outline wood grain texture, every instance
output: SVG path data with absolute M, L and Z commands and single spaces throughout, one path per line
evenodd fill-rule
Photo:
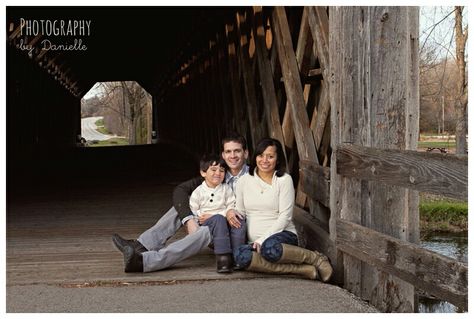
M 416 287 L 443 300 L 446 300 L 466 310 L 468 293 L 467 286 L 467 265 L 456 260 L 424 249 L 415 244 L 400 240 L 348 221 L 338 220 L 337 224 L 338 238 L 336 243 L 337 248 L 385 272 L 407 281 Z
M 316 163 L 308 161 L 300 161 L 300 178 L 302 182 L 302 190 L 312 199 L 318 201 L 325 206 L 329 206 L 329 191 L 330 175 L 330 171 L 329 167 L 325 167 L 321 166 Z
M 437 194 L 455 198 L 467 200 L 468 188 L 468 177 L 467 173 L 468 165 L 467 156 L 458 156 L 450 154 L 435 154 L 412 151 L 392 150 L 384 150 L 353 145 L 342 145 L 336 150 L 337 173 L 347 177 L 375 181 L 425 192 Z

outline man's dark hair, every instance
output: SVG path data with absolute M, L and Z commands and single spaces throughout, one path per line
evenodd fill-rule
M 276 147 L 277 159 L 275 170 L 277 178 L 284 175 L 286 171 L 286 164 L 285 157 L 281 143 L 277 140 L 272 138 L 264 138 L 258 142 L 255 148 L 254 153 L 251 159 L 249 174 L 252 175 L 254 174 L 254 171 L 257 166 L 256 163 L 256 157 L 260 155 L 265 151 L 267 147 L 272 146 Z
M 229 142 L 235 142 L 241 144 L 244 151 L 247 150 L 247 143 L 245 137 L 241 135 L 236 132 L 230 132 L 222 139 L 221 144 L 221 151 L 225 150 L 224 149 L 224 144 L 228 143 Z
M 227 170 L 227 166 L 224 160 L 221 156 L 214 154 L 206 154 L 204 155 L 203 155 L 200 161 L 200 170 L 206 172 L 209 168 L 209 167 L 214 165 L 218 165 L 222 167 Z

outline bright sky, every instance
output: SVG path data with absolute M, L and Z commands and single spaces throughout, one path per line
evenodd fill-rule
M 455 15 L 453 11 L 455 7 L 451 6 L 424 6 L 420 8 L 420 50 L 425 45 L 432 45 L 439 48 L 439 58 L 449 57 L 454 58 L 455 52 L 454 23 L 454 19 Z M 468 7 L 465 7 L 463 11 L 463 21 L 465 25 L 468 23 Z

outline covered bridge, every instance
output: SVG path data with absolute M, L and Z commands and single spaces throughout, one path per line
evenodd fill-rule
M 172 174 L 177 182 L 193 176 L 195 156 L 203 152 L 219 151 L 219 140 L 231 129 L 247 137 L 250 150 L 261 137 L 270 136 L 280 140 L 285 147 L 286 159 L 297 189 L 295 218 L 303 245 L 326 252 L 336 269 L 335 282 L 385 312 L 413 312 L 416 308 L 415 287 L 467 309 L 467 266 L 419 247 L 418 190 L 467 199 L 467 159 L 453 155 L 417 153 L 419 106 L 418 73 L 418 7 L 187 7 L 92 8 L 8 7 L 7 12 L 7 184 L 9 209 L 7 223 L 7 273 L 11 281 L 19 267 L 15 239 L 29 231 L 23 226 L 29 221 L 42 222 L 23 210 L 24 215 L 12 209 L 38 192 L 87 186 L 109 178 L 151 180 Z M 76 137 L 80 132 L 80 100 L 98 81 L 136 81 L 152 96 L 153 124 L 159 143 L 145 146 L 105 148 L 76 148 Z M 79 224 L 92 216 L 76 216 Z M 44 47 L 48 40 L 55 46 Z M 131 222 L 125 219 L 122 228 Z

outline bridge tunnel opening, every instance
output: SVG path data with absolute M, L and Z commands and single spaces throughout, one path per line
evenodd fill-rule
M 81 134 L 78 136 L 77 147 L 93 147 L 127 145 L 142 145 L 151 144 L 154 140 L 156 143 L 156 135 L 152 131 L 152 97 L 140 84 L 135 81 L 112 81 L 108 82 L 99 82 L 94 85 L 81 100 Z
M 163 96 L 172 92 L 171 79 L 177 72 L 176 68 L 191 51 L 199 51 L 203 42 L 205 47 L 219 27 L 223 28 L 227 19 L 235 16 L 236 8 L 135 7 L 131 8 L 113 7 L 81 8 L 52 7 L 47 10 L 33 7 L 7 7 L 7 182 L 10 190 L 23 188 L 27 185 L 38 185 L 50 183 L 55 180 L 81 181 L 95 175 L 156 176 L 181 167 L 188 177 L 195 174 L 196 153 L 177 138 L 183 128 L 182 117 L 161 117 L 171 105 L 159 103 Z M 124 136 L 132 137 L 134 147 L 119 146 L 111 148 L 77 147 L 82 134 L 81 121 L 84 99 L 96 83 L 119 83 L 122 88 L 130 84 L 139 87 L 146 97 L 140 118 L 141 124 L 127 125 Z M 69 33 L 68 29 L 56 29 L 55 20 L 74 27 L 75 22 L 81 27 Z M 160 126 L 173 125 L 171 133 L 160 136 Z M 159 50 L 154 50 L 149 41 L 159 42 Z M 137 110 L 129 110 L 125 114 L 137 116 Z M 201 129 L 195 121 L 196 133 Z M 183 112 L 184 117 L 191 116 Z

